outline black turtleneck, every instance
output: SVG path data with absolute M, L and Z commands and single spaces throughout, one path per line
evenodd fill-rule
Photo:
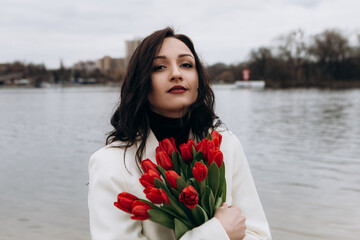
M 165 138 L 174 137 L 176 145 L 178 148 L 181 143 L 186 143 L 189 137 L 190 126 L 187 115 L 181 118 L 171 118 L 160 115 L 151 111 L 148 111 L 148 115 L 150 123 L 150 127 L 159 142 Z

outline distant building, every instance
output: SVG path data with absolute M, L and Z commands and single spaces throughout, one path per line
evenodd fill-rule
M 125 63 L 123 58 L 112 58 L 109 56 L 105 56 L 97 61 L 97 66 L 103 74 L 110 74 L 113 72 L 114 72 L 119 69 L 124 69 L 125 67 Z
M 0 85 L 10 84 L 14 84 L 16 80 L 22 79 L 24 74 L 21 72 L 12 72 L 14 73 L 0 74 Z
M 125 61 L 125 65 L 126 67 L 129 62 L 131 57 L 135 50 L 141 42 L 143 40 L 139 38 L 137 39 L 131 40 L 127 40 L 126 43 L 126 52 Z
M 73 65 L 73 70 L 84 71 L 88 73 L 95 71 L 98 67 L 98 65 L 96 61 L 79 61 Z
M 17 81 L 24 78 L 24 70 L 20 64 L 16 64 L 6 63 L 4 64 L 0 64 L 0 85 L 13 84 L 15 84 L 15 81 Z
M 9 64 L 0 64 L 0 74 L 4 73 L 7 69 Z
M 122 58 L 112 58 L 109 56 L 105 56 L 97 61 L 97 66 L 102 74 L 103 74 L 110 77 L 111 79 L 116 80 L 120 80 L 123 78 L 125 71 L 125 60 Z

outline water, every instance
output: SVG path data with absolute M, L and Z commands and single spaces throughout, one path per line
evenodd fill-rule
M 231 86 L 215 86 L 217 101 L 216 111 L 229 128 L 238 136 L 243 145 L 275 240 L 357 239 L 360 234 L 360 156 L 360 90 L 333 91 L 319 90 L 272 90 L 260 91 L 245 89 L 237 89 Z M 104 144 L 106 132 L 110 130 L 109 120 L 118 96 L 118 89 L 106 87 L 87 87 L 81 88 L 38 89 L 0 89 L 0 192 L 0 239 L 20 240 L 33 239 L 67 239 L 84 240 L 90 238 L 89 234 L 87 204 L 88 160 L 90 155 Z

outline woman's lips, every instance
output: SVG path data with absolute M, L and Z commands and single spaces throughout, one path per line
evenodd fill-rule
M 177 94 L 186 92 L 187 90 L 186 88 L 180 85 L 175 85 L 177 86 L 173 86 L 170 90 L 169 88 L 168 93 L 172 93 Z

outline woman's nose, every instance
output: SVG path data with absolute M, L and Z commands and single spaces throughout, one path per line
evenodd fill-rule
M 182 79 L 182 76 L 180 70 L 178 66 L 174 66 L 173 68 L 172 66 L 171 76 L 171 80 L 178 80 Z

